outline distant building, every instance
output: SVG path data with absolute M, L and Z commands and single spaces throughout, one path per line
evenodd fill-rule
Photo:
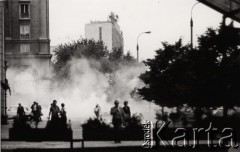
M 96 41 L 103 41 L 103 42 L 107 47 L 108 50 L 111 51 L 114 49 L 121 48 L 123 48 L 124 44 L 123 39 L 123 34 L 117 22 L 118 22 L 118 16 L 112 13 L 111 14 L 108 21 L 92 21 L 89 23 L 85 25 L 85 38 L 90 39 L 92 39 Z
M 5 45 L 5 52 L 6 60 L 8 63 L 7 77 L 9 81 L 10 87 L 12 88 L 13 96 L 17 94 L 20 95 L 16 92 L 14 92 L 14 85 L 20 81 L 17 78 L 18 75 L 22 75 L 25 73 L 32 75 L 33 78 L 39 80 L 44 80 L 38 82 L 45 83 L 50 83 L 50 69 L 51 59 L 50 48 L 49 25 L 49 0 L 5 0 L 5 13 L 4 17 L 5 19 L 4 23 Z M 9 76 L 9 72 L 14 69 L 16 74 Z M 28 82 L 21 82 L 22 85 L 30 83 Z M 27 79 L 23 81 L 28 81 Z
M 0 78 L 1 82 L 5 82 L 5 77 L 4 60 L 4 1 L 2 0 L 0 0 Z M 5 105 L 6 101 L 5 103 L 5 98 L 4 91 L 2 86 L 0 86 L 0 94 L 1 110 L 1 114 L 4 115 L 5 115 L 5 107 L 6 107 Z

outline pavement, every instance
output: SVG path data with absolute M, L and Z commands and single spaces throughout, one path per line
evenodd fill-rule
M 117 144 L 112 141 L 88 141 L 84 142 L 85 146 L 85 150 L 84 148 L 83 150 L 81 146 L 81 142 L 75 142 L 73 146 L 74 147 L 74 151 L 77 150 L 98 151 L 98 152 L 102 151 L 106 152 L 111 151 L 120 151 L 124 152 L 131 151 L 144 151 L 149 150 L 154 151 L 158 151 L 165 152 L 163 151 L 172 152 L 176 152 L 181 151 L 188 152 L 186 151 L 201 152 L 234 152 L 240 152 L 240 148 L 237 149 L 231 148 L 229 150 L 217 149 L 219 150 L 203 149 L 176 149 L 172 150 L 172 149 L 161 148 L 156 150 L 157 149 L 144 149 L 140 146 L 142 146 L 142 141 L 123 141 L 122 143 L 118 144 Z M 69 151 L 70 143 L 68 142 L 32 142 L 6 141 L 2 141 L 1 146 L 1 151 L 12 152 L 16 152 L 39 151 L 62 151 L 66 152 Z M 82 130 L 80 122 L 74 121 L 72 123 L 73 135 L 73 139 L 82 139 Z M 2 125 L 1 136 L 2 139 L 7 139 L 9 138 L 8 131 L 12 126 L 12 122 L 11 122 L 7 125 Z M 45 128 L 46 124 L 46 121 L 43 121 L 39 123 L 38 128 Z M 201 144 L 206 144 L 206 141 L 202 141 L 203 143 Z M 31 124 L 34 129 L 35 125 Z M 237 144 L 240 145 L 240 143 Z
M 202 150 L 197 149 L 191 150 L 193 149 L 144 149 L 140 147 L 120 147 L 116 148 L 112 147 L 108 148 L 104 147 L 105 148 L 95 148 L 79 149 L 75 149 L 71 150 L 67 149 L 25 149 L 7 150 L 3 150 L 3 152 L 48 152 L 46 151 L 55 152 L 75 152 L 79 151 L 96 152 L 150 152 L 148 151 L 153 152 L 226 152 L 226 150 L 212 150 L 200 149 Z
M 56 149 L 60 148 L 62 149 L 71 147 L 69 142 L 33 142 L 7 141 L 2 141 L 2 145 L 1 146 L 2 150 L 6 150 L 23 149 L 33 149 L 37 148 L 50 149 Z M 101 147 L 123 147 L 128 146 L 141 147 L 142 143 L 142 141 L 124 141 L 120 144 L 113 143 L 115 142 L 113 141 L 86 141 L 88 142 L 84 142 L 85 147 L 90 147 L 94 148 Z M 72 123 L 73 135 L 73 139 L 82 139 L 82 128 L 80 122 L 74 121 Z M 10 123 L 7 125 L 2 125 L 1 136 L 2 139 L 9 139 L 9 128 L 13 127 L 12 126 L 12 122 L 8 122 Z M 47 121 L 44 120 L 39 123 L 38 128 L 45 128 Z M 74 142 L 74 148 L 82 148 L 81 142 Z M 32 128 L 35 128 L 35 126 L 33 122 L 31 125 Z

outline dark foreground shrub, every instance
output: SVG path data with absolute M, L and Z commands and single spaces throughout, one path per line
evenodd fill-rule
M 105 120 L 100 120 L 96 118 L 90 118 L 83 124 L 82 125 L 83 128 L 92 129 L 109 129 L 110 127 L 111 126 L 104 121 Z

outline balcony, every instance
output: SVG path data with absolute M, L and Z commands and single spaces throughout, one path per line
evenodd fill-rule
M 20 39 L 29 39 L 30 38 L 30 34 L 29 33 L 27 34 L 20 34 Z
M 20 13 L 20 19 L 30 19 L 30 14 L 28 13 Z

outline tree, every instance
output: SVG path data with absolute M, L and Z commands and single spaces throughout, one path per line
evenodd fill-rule
M 126 55 L 123 56 L 123 62 L 126 64 L 130 64 L 128 63 L 132 64 L 130 63 L 136 63 L 136 60 L 135 59 L 130 52 L 129 50 L 126 54 Z
M 108 54 L 108 52 L 106 48 L 102 42 L 96 42 L 93 40 L 81 39 L 79 40 L 71 42 L 73 43 L 63 44 L 59 45 L 54 51 L 55 55 L 55 59 L 53 63 L 53 68 L 54 78 L 57 80 L 65 80 L 69 78 L 70 63 L 68 62 L 71 61 L 73 58 L 78 59 L 82 58 L 93 59 L 98 60 L 104 62 L 104 59 L 107 58 Z M 108 68 L 103 68 L 104 70 L 108 70 Z
M 192 65 L 192 69 L 194 69 L 197 82 L 193 88 L 192 93 L 195 97 L 194 102 L 192 99 L 191 105 L 198 105 L 208 107 L 215 107 L 224 106 L 224 116 L 228 115 L 227 114 L 227 110 L 235 106 L 239 105 L 239 93 L 240 89 L 239 74 L 240 66 L 239 62 L 240 56 L 240 47 L 239 49 L 240 41 L 238 31 L 232 24 L 228 26 L 221 25 L 218 30 L 208 29 L 206 33 L 198 38 L 199 47 L 195 52 L 191 52 L 190 56 L 193 60 Z
M 136 63 L 136 61 L 129 51 L 125 54 L 123 53 L 123 49 L 121 48 L 115 48 L 117 49 L 113 49 L 113 51 L 109 53 L 109 57 L 108 58 L 111 63 L 112 67 L 112 69 L 116 70 L 115 71 L 121 67 L 123 65 L 131 65 Z
M 187 91 L 186 83 L 184 75 L 184 69 L 187 65 L 184 59 L 185 54 L 189 51 L 190 47 L 182 45 L 182 41 L 181 39 L 172 45 L 166 42 L 162 43 L 163 49 L 156 50 L 156 55 L 154 59 L 149 59 L 143 62 L 149 67 L 149 70 L 144 73 L 139 77 L 148 85 L 140 90 L 139 88 L 139 93 L 143 96 L 144 100 L 153 101 L 157 104 L 163 107 L 167 106 L 168 107 L 180 106 L 185 102 L 184 97 L 184 93 L 185 95 Z
M 154 59 L 149 59 L 144 62 L 150 69 L 139 77 L 148 85 L 140 90 L 139 91 L 143 98 L 149 101 L 153 101 L 162 106 L 172 107 L 175 106 L 180 106 L 185 103 L 191 106 L 200 107 L 217 107 L 222 106 L 227 109 L 240 104 L 239 101 L 239 95 L 240 85 L 239 80 L 240 60 L 239 37 L 238 33 L 234 27 L 232 25 L 228 26 L 221 26 L 218 30 L 208 29 L 206 33 L 198 38 L 198 48 L 190 49 L 189 45 L 182 45 L 181 40 L 172 45 L 163 42 L 163 49 L 156 50 L 156 55 Z
M 54 51 L 55 59 L 53 63 L 53 67 L 54 79 L 55 80 L 62 83 L 63 84 L 69 80 L 70 68 L 71 65 L 70 62 L 73 59 L 79 59 L 84 58 L 90 60 L 96 60 L 100 65 L 98 70 L 101 72 L 106 73 L 112 73 L 117 70 L 124 64 L 132 64 L 134 60 L 133 56 L 129 53 L 125 55 L 123 52 L 123 48 L 117 48 L 115 49 L 111 52 L 109 52 L 101 41 L 97 42 L 93 40 L 81 39 L 80 40 L 74 41 L 71 43 L 59 45 Z

